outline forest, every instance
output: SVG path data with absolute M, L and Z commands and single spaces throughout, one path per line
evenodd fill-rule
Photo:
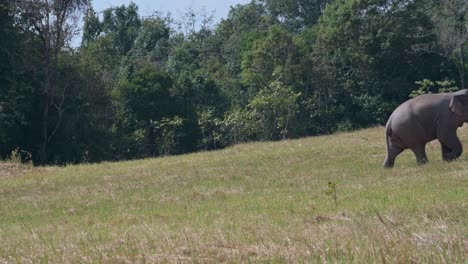
M 91 0 L 0 0 L 0 159 L 18 159 L 38 165 L 52 164 L 56 165 L 146 158 L 223 148 L 241 142 L 279 140 L 326 134 L 363 128 L 384 124 L 395 107 L 417 94 L 444 92 L 467 88 L 468 2 L 464 0 L 254 0 L 247 4 L 232 6 L 227 17 L 215 24 L 212 11 L 187 9 L 181 18 L 155 11 L 152 16 L 142 16 L 136 3 L 114 7 L 99 12 L 93 11 Z M 81 43 L 74 44 L 77 35 L 81 35 Z

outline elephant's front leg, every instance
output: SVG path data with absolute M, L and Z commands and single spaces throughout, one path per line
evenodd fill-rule
M 440 138 L 439 140 L 441 145 L 442 155 L 443 160 L 447 161 L 451 161 L 455 160 L 462 155 L 462 144 L 454 132 L 455 135 L 452 135 L 452 137 Z

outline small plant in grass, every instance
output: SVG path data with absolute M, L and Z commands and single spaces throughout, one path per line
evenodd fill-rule
M 17 164 L 21 164 L 25 161 L 31 161 L 32 159 L 32 155 L 30 152 L 19 149 L 21 148 L 16 148 L 11 152 L 9 161 L 12 163 Z
M 335 204 L 335 206 L 338 206 L 337 191 L 337 186 L 338 182 L 329 181 L 328 183 L 327 190 L 325 192 L 326 195 L 330 197 L 331 197 Z

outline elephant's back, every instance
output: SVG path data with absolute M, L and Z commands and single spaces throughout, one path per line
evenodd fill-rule
M 429 94 L 425 95 L 422 95 L 407 101 L 397 107 L 390 117 L 387 124 L 396 138 L 401 139 L 401 144 L 409 148 L 428 142 L 436 138 L 436 129 L 438 120 L 445 108 L 448 112 L 448 107 L 450 95 L 446 94 Z
M 407 101 L 403 103 L 395 109 L 391 116 L 397 116 L 398 119 L 404 120 L 410 118 L 413 122 L 416 119 L 421 121 L 424 120 L 430 120 L 435 118 L 440 115 L 440 113 L 444 111 L 448 111 L 450 99 L 453 95 L 446 93 L 440 94 L 426 94 L 418 96 Z

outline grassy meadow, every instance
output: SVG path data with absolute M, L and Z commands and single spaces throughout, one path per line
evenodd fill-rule
M 429 165 L 417 166 L 413 154 L 408 150 L 398 157 L 394 169 L 386 170 L 381 167 L 385 156 L 384 133 L 383 126 L 355 132 L 277 142 L 242 144 L 224 150 L 161 158 L 123 162 L 73 166 L 35 168 L 0 162 L 0 263 L 56 262 L 75 263 L 234 262 L 365 262 L 468 263 L 468 154 L 463 154 L 459 161 L 450 163 L 442 162 L 438 142 L 431 142 L 428 146 Z M 468 153 L 468 128 L 462 128 L 458 132 Z

